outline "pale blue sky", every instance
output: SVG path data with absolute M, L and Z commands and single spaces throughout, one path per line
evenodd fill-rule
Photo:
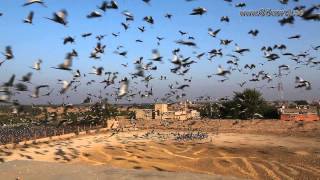
M 158 63 L 158 71 L 152 73 L 155 78 L 165 74 L 170 80 L 163 82 L 154 79 L 152 82 L 156 96 L 161 95 L 168 90 L 168 83 L 177 81 L 182 82 L 183 77 L 170 73 L 170 67 L 174 66 L 167 61 L 172 58 L 171 51 L 179 46 L 173 42 L 181 37 L 178 30 L 186 31 L 195 38 L 199 48 L 180 47 L 185 57 L 194 56 L 192 52 L 207 52 L 214 48 L 220 49 L 219 39 L 232 39 L 242 47 L 251 49 L 251 52 L 240 57 L 240 67 L 248 64 L 261 62 L 266 64 L 252 71 L 245 70 L 250 74 L 234 73 L 230 76 L 230 80 L 224 83 L 217 82 L 217 77 L 206 79 L 208 74 L 216 73 L 218 64 L 225 66 L 229 57 L 215 58 L 211 63 L 204 58 L 194 65 L 185 78 L 192 77 L 193 81 L 190 88 L 186 91 L 191 98 L 202 95 L 210 95 L 216 97 L 222 97 L 240 89 L 237 83 L 250 78 L 251 73 L 260 71 L 262 69 L 272 74 L 276 72 L 279 64 L 289 64 L 292 68 L 292 73 L 287 77 L 283 77 L 285 95 L 286 99 L 306 99 L 310 100 L 319 99 L 320 95 L 319 70 L 315 68 L 304 67 L 297 70 L 293 70 L 296 65 L 284 56 L 274 62 L 267 62 L 260 50 L 261 47 L 277 44 L 286 44 L 289 52 L 299 53 L 309 49 L 313 46 L 320 45 L 320 22 L 304 21 L 297 17 L 294 25 L 282 26 L 277 22 L 281 17 L 242 17 L 238 14 L 241 9 L 233 7 L 240 1 L 236 0 L 231 4 L 227 3 L 222 0 L 197 0 L 189 3 L 182 0 L 152 0 L 150 6 L 139 0 L 118 0 L 119 10 L 108 10 L 102 18 L 92 19 L 87 19 L 86 15 L 93 11 L 103 1 L 99 0 L 45 0 L 48 8 L 37 5 L 22 7 L 24 0 L 0 0 L 0 11 L 4 14 L 0 19 L 0 49 L 2 53 L 6 45 L 11 45 L 15 54 L 14 61 L 6 62 L 0 69 L 1 83 L 7 80 L 12 74 L 16 74 L 18 79 L 28 72 L 33 71 L 29 68 L 39 57 L 44 61 L 41 72 L 33 72 L 33 84 L 48 84 L 57 90 L 61 87 L 56 85 L 57 79 L 71 79 L 70 73 L 48 68 L 63 62 L 65 53 L 75 48 L 79 53 L 79 57 L 75 59 L 73 69 L 79 69 L 84 73 L 90 72 L 92 66 L 103 66 L 106 71 L 119 71 L 122 77 L 134 71 L 133 61 L 142 55 L 146 59 L 151 58 L 151 50 L 157 47 L 164 58 L 164 63 Z M 287 5 L 282 5 L 276 0 L 246 0 L 247 7 L 241 10 L 254 10 L 262 8 L 283 9 L 292 9 L 297 5 L 302 4 L 308 7 L 319 2 L 315 0 L 295 2 L 291 2 Z M 98 62 L 88 58 L 96 42 L 95 36 L 99 34 L 108 34 L 103 43 L 107 45 L 106 52 Z M 52 13 L 61 9 L 66 9 L 69 14 L 67 27 L 48 21 L 42 17 L 51 17 Z M 78 93 L 70 93 L 72 103 L 81 102 L 85 97 L 78 97 L 88 92 L 97 92 L 102 86 L 96 85 L 87 88 L 84 84 Z M 296 74 L 313 83 L 313 88 L 310 92 L 303 89 L 294 89 L 294 78 Z M 130 28 L 125 32 L 120 23 L 126 21 L 121 12 L 125 10 L 129 11 L 135 15 L 135 21 L 130 23 Z M 50 100 L 61 102 L 61 97 L 42 98 L 38 100 L 29 100 L 26 93 L 20 97 L 23 103 L 34 102 L 44 103 Z M 188 15 L 195 7 L 204 7 L 208 9 L 208 13 L 202 16 L 192 16 Z M 128 52 L 127 59 L 112 53 L 118 45 L 123 45 Z M 278 98 L 277 90 L 263 89 L 264 96 L 268 99 L 273 100 Z M 23 24 L 22 21 L 31 10 L 35 12 L 34 25 Z M 214 29 L 222 28 L 216 39 L 210 37 L 207 33 L 208 26 Z M 63 38 L 70 35 L 76 37 L 76 44 L 63 45 Z M 150 25 L 142 21 L 142 17 L 152 15 L 156 24 Z M 255 39 L 246 33 L 251 29 L 259 29 L 259 34 Z M 222 47 L 224 54 L 231 53 L 234 48 L 234 42 L 231 46 Z M 230 23 L 220 23 L 220 16 L 230 16 Z M 288 40 L 287 37 L 300 33 L 302 38 L 298 40 Z M 165 37 L 160 46 L 156 45 L 156 36 Z M 95 35 L 85 39 L 80 35 L 89 31 Z M 83 84 L 90 79 L 103 80 L 91 75 L 82 80 Z M 147 28 L 145 33 L 140 33 L 137 27 L 143 25 Z M 262 86 L 264 83 L 248 83 L 248 87 Z M 172 21 L 163 17 L 165 13 L 173 14 Z M 120 36 L 116 39 L 110 34 L 114 32 L 120 32 Z M 129 68 L 124 68 L 119 64 L 129 62 Z M 277 78 L 267 86 L 277 86 Z M 143 43 L 135 43 L 135 39 L 142 39 Z M 313 55 L 319 60 L 319 51 Z M 115 90 L 111 88 L 103 92 Z

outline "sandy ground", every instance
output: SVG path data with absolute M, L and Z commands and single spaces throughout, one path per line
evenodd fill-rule
M 96 166 L 76 164 L 68 164 L 56 163 L 33 161 L 24 161 L 21 160 L 17 161 L 13 161 L 0 165 L 1 169 L 0 174 L 0 179 L 4 179 L 6 180 L 13 179 L 34 180 L 38 179 L 53 180 L 97 180 L 104 180 L 108 179 L 123 180 L 139 180 L 143 179 L 154 180 L 166 180 L 170 179 L 181 180 L 193 180 L 197 179 L 206 180 L 237 180 L 238 178 L 229 177 L 217 175 L 212 175 L 189 173 L 182 173 L 164 172 L 154 171 L 132 170 L 126 169 L 112 168 L 104 166 Z M 17 173 L 12 173 L 13 169 Z
M 175 131 L 162 131 L 158 130 L 152 134 L 146 135 L 150 130 L 141 130 L 133 132 L 125 132 L 113 135 L 109 133 L 76 137 L 68 140 L 28 145 L 20 148 L 12 149 L 1 148 L 0 153 L 0 160 L 3 162 L 18 160 L 41 161 L 46 162 L 57 162 L 80 165 L 95 165 L 103 167 L 131 169 L 138 170 L 150 170 L 162 172 L 179 172 L 200 173 L 210 175 L 216 175 L 231 176 L 239 178 L 258 179 L 317 179 L 320 175 L 320 137 L 297 137 L 261 134 L 229 133 L 209 134 L 209 138 L 203 141 L 178 142 L 173 140 L 171 133 Z M 3 168 L 4 163 L 0 168 L 0 172 L 4 173 Z M 10 174 L 16 174 L 16 170 L 12 170 Z

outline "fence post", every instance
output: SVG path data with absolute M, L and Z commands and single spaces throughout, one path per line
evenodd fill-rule
M 11 143 L 14 144 L 14 140 L 15 140 L 13 135 L 11 135 Z
M 37 139 L 36 130 L 34 133 L 34 139 L 33 143 L 36 143 L 36 137 Z

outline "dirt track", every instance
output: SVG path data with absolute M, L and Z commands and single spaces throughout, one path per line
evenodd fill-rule
M 50 162 L 63 162 L 73 164 L 100 165 L 110 167 L 123 168 L 141 170 L 147 170 L 200 173 L 212 175 L 216 174 L 253 179 L 315 179 L 319 177 L 320 171 L 320 141 L 319 136 L 314 136 L 319 132 L 309 132 L 315 128 L 318 128 L 318 123 L 312 124 L 305 124 L 302 130 L 306 132 L 307 136 L 302 136 L 286 134 L 282 126 L 272 126 L 274 132 L 282 132 L 280 133 L 269 133 L 271 126 L 268 131 L 256 133 L 245 133 L 241 131 L 238 133 L 221 133 L 217 135 L 214 133 L 210 133 L 209 138 L 204 141 L 180 142 L 172 141 L 171 134 L 177 130 L 157 130 L 152 134 L 147 130 L 143 130 L 132 132 L 125 132 L 113 135 L 111 133 L 94 135 L 79 137 L 63 141 L 50 142 L 46 144 L 31 145 L 13 150 L 9 149 L 2 149 L 0 153 L 0 157 L 3 161 L 24 160 L 32 160 Z M 267 126 L 268 123 L 260 122 L 260 124 Z M 295 123 L 291 123 L 288 127 L 292 127 Z M 252 128 L 248 124 L 247 129 Z M 198 125 L 194 124 L 194 128 Z M 149 132 L 148 136 L 145 134 Z

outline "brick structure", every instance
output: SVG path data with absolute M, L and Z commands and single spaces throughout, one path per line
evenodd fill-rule
M 281 120 L 290 121 L 316 121 L 320 120 L 319 116 L 316 114 L 281 114 Z
M 312 106 L 298 106 L 295 108 L 288 108 L 284 107 L 280 108 L 280 112 L 281 114 L 280 118 L 281 120 L 290 121 L 316 121 L 320 120 L 319 111 L 320 110 L 316 107 Z

